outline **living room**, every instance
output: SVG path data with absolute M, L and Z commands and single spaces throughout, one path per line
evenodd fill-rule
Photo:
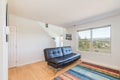
M 69 0 L 71 1 L 65 0 L 67 1 L 61 0 L 54 0 L 50 1 L 42 0 L 8 0 L 7 19 L 7 25 L 9 28 L 8 36 L 9 34 L 8 41 L 8 80 L 118 80 L 120 79 L 120 58 L 119 49 L 120 42 L 119 44 L 120 38 L 119 34 L 120 32 L 120 1 L 118 0 L 104 0 L 100 1 L 92 0 L 91 1 L 87 0 L 75 0 L 77 1 Z M 63 53 L 63 56 L 65 56 L 64 49 L 62 48 L 66 47 L 68 48 L 67 49 L 72 51 L 72 53 L 79 54 L 80 56 L 76 58 L 76 60 L 70 64 L 66 66 L 59 70 L 55 71 L 54 70 L 55 67 L 50 64 L 49 63 L 50 60 L 46 60 L 45 58 L 45 54 L 44 50 L 47 49 L 59 48 L 60 47 Z M 79 75 L 78 76 L 73 78 L 73 76 L 77 76 L 75 75 L 71 75 L 71 77 L 69 73 L 69 79 L 68 78 L 68 72 L 78 65 L 82 65 L 85 67 L 87 64 L 87 68 L 91 66 L 94 73 L 94 69 L 99 68 L 99 70 L 103 69 L 103 71 L 99 71 L 104 73 L 106 75 L 110 74 L 110 76 L 115 76 L 113 77 L 107 77 L 93 74 L 89 72 L 87 72 L 91 74 L 86 75 L 85 79 Z M 84 71 L 80 69 L 83 75 Z M 47 53 L 52 54 L 49 51 Z M 64 61 L 64 62 L 69 63 L 69 62 Z M 58 51 L 57 55 L 60 52 Z M 113 71 L 114 72 L 109 72 L 109 71 Z M 67 74 L 67 78 L 65 77 Z

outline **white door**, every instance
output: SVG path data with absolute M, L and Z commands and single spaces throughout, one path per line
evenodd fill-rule
M 17 37 L 16 32 L 16 27 L 14 26 L 9 26 L 9 41 L 8 42 L 9 50 L 8 54 L 9 52 L 8 59 L 8 64 L 9 68 L 16 67 L 17 63 L 17 49 L 16 51 L 17 47 L 17 45 L 16 41 L 17 43 L 16 39 L 17 41 L 16 37 L 17 39 L 16 35 Z

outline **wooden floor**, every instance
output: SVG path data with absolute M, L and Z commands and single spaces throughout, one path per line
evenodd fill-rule
M 65 68 L 61 70 L 56 73 L 55 73 L 53 69 L 49 67 L 48 66 L 46 62 L 40 62 L 36 63 L 23 66 L 15 68 L 13 68 L 9 69 L 9 79 L 7 80 L 51 80 L 55 77 L 66 71 L 71 68 L 80 63 L 80 61 L 76 61 L 76 62 Z

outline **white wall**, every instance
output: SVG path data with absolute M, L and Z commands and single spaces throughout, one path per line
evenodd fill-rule
M 44 60 L 44 58 L 43 49 L 51 47 L 55 47 L 55 43 L 48 34 L 49 33 L 46 33 L 42 27 L 44 23 L 41 22 L 41 25 L 36 21 L 28 19 L 21 17 L 20 17 L 13 15 L 9 15 L 9 25 L 12 26 L 16 26 L 17 28 L 17 58 L 18 62 L 17 60 L 18 63 L 17 64 L 18 66 L 31 63 Z
M 79 52 L 82 56 L 82 60 L 95 63 L 103 65 L 109 67 L 117 69 L 120 69 L 120 15 L 116 16 L 114 16 L 107 18 L 97 21 L 89 23 L 74 27 L 70 28 L 68 28 L 70 34 L 71 33 L 72 33 L 73 39 L 71 42 L 71 46 L 72 46 L 74 51 L 77 51 L 77 46 L 76 31 L 79 30 L 86 29 L 94 27 L 98 27 L 110 24 L 111 26 L 112 24 L 111 29 L 111 53 L 105 54 L 107 53 L 99 53 L 87 52 L 89 53 L 85 52 Z
M 52 37 L 64 36 L 66 32 L 66 29 L 62 27 L 54 25 L 49 24 L 48 27 L 49 28 L 47 28 L 43 26 L 42 26 L 47 33 Z
M 45 26 L 42 26 L 45 31 L 53 38 L 54 38 L 56 43 L 56 47 L 60 47 L 61 45 L 60 46 L 61 41 L 62 41 L 60 37 L 63 37 L 63 46 L 67 45 L 66 44 L 65 35 L 67 32 L 66 28 L 65 28 L 58 26 L 50 24 L 49 23 L 47 28 L 46 29 L 45 24 L 42 24 Z M 39 23 L 41 25 L 42 25 L 40 21 Z
M 4 0 L 0 0 L 0 80 L 8 80 L 8 63 L 7 59 L 8 61 L 7 54 L 7 46 L 5 40 L 5 31 L 6 25 L 5 27 L 6 17 L 5 19 L 6 13 L 6 1 Z

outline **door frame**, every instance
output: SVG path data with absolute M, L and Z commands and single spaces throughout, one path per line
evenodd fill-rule
M 6 40 L 6 6 L 7 0 L 0 0 L 0 80 L 8 80 L 8 48 Z

